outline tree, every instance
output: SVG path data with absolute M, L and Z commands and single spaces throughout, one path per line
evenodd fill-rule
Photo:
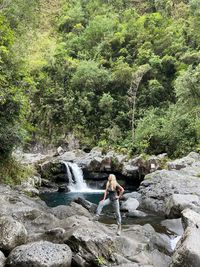
M 132 117 L 131 121 L 132 129 L 131 128 L 132 134 L 132 141 L 134 141 L 135 133 L 135 112 L 136 104 L 137 92 L 140 84 L 142 80 L 142 79 L 147 72 L 151 69 L 150 65 L 147 64 L 145 65 L 140 66 L 136 72 L 133 72 L 131 82 L 130 87 L 128 91 L 128 94 L 130 98 L 130 101 L 132 105 Z

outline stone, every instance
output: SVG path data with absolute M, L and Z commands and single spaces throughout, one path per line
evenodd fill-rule
M 180 194 L 173 194 L 173 195 L 169 197 L 170 198 L 166 200 L 166 215 L 170 218 L 177 218 L 181 217 L 181 212 L 186 208 L 191 208 L 195 206 L 195 205 L 198 206 L 199 204 L 199 197 L 195 195 L 189 194 L 184 194 L 186 195 Z
M 14 248 L 17 246 L 25 243 L 27 238 L 27 232 L 23 224 L 13 219 L 12 217 L 8 216 L 2 216 L 4 217 L 0 217 L 0 230 L 1 228 L 0 235 L 0 249 L 5 252 L 9 252 Z
M 161 223 L 161 225 L 166 227 L 169 231 L 179 236 L 181 236 L 182 235 L 184 231 L 182 222 L 181 218 L 177 218 L 179 219 L 173 219 L 163 220 Z
M 173 253 L 172 262 L 170 266 L 171 267 L 186 267 L 190 266 L 195 267 L 199 267 L 200 265 L 200 248 L 199 244 L 200 236 L 200 228 L 194 227 L 188 227 L 184 233 L 176 248 L 174 255 Z
M 187 156 L 180 159 L 176 159 L 176 160 L 172 162 L 168 162 L 168 169 L 170 170 L 174 169 L 179 170 L 186 167 L 187 166 L 191 166 L 197 164 L 199 164 L 200 162 L 200 154 L 199 154 L 195 152 L 192 152 L 187 155 Z
M 0 251 L 0 267 L 4 267 L 5 265 L 6 258 L 4 254 Z
M 128 198 L 126 201 L 122 202 L 121 206 L 121 210 L 122 210 L 126 211 L 131 212 L 135 210 L 139 207 L 139 203 L 137 199 L 132 198 Z
M 135 191 L 136 192 L 127 193 L 123 194 L 123 199 L 127 200 L 129 198 L 134 198 L 138 200 L 140 203 L 141 199 L 141 194 Z
M 19 246 L 12 250 L 7 259 L 6 263 L 8 267 L 17 267 L 15 266 L 25 267 L 29 266 L 34 267 L 61 267 L 65 266 L 66 267 L 70 267 L 71 265 L 72 254 L 71 250 L 67 245 L 63 244 L 56 244 L 49 242 L 45 241 L 41 241 L 39 242 L 35 242 L 24 245 Z
M 185 195 L 192 195 L 196 198 L 195 196 L 200 197 L 200 179 L 197 177 L 200 172 L 200 167 L 197 163 L 197 165 L 186 167 L 180 170 L 159 170 L 149 174 L 145 176 L 145 180 L 141 183 L 138 192 L 141 196 L 140 208 L 149 210 L 153 212 L 157 212 L 164 215 L 169 214 L 169 210 L 168 201 L 172 195 L 176 194 Z M 195 203 L 191 203 L 189 207 L 196 211 L 200 210 L 199 204 Z M 179 213 L 179 218 L 181 216 Z
M 198 226 L 200 229 L 200 214 L 188 208 L 188 209 L 183 210 L 182 213 L 182 219 L 183 225 L 185 229 L 189 226 Z
M 132 210 L 134 211 L 128 212 L 127 216 L 130 217 L 143 218 L 148 216 L 148 214 L 142 211 L 136 210 Z

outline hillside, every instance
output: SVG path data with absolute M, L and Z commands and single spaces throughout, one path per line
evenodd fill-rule
M 1 92 L 0 135 L 0 150 L 3 158 L 8 157 L 14 147 L 20 143 L 26 146 L 38 144 L 45 146 L 50 144 L 59 145 L 67 142 L 67 135 L 72 135 L 77 139 L 82 147 L 90 148 L 97 145 L 106 149 L 111 148 L 132 154 L 139 153 L 156 154 L 166 152 L 171 157 L 181 156 L 192 150 L 196 151 L 200 150 L 200 85 L 200 29 L 199 25 L 200 11 L 199 1 L 195 0 L 186 1 L 176 0 L 170 0 L 165 3 L 159 0 L 152 1 L 148 0 L 139 1 L 123 0 L 111 1 L 99 0 L 59 1 L 36 0 L 32 1 L 22 0 L 9 1 L 1 0 L 0 27 L 1 34 L 0 41 L 0 65 L 2 72 L 0 79 Z

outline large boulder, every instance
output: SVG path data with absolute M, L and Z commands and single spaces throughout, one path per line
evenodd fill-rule
M 200 248 L 199 244 L 200 236 L 200 231 L 199 227 L 195 226 L 196 227 L 188 227 L 184 233 L 176 248 L 175 252 L 172 258 L 172 262 L 171 267 L 186 267 L 190 266 L 195 267 L 199 267 L 200 265 Z
M 77 266 L 98 266 L 98 260 L 100 257 L 104 258 L 106 262 L 110 262 L 114 261 L 113 254 L 115 250 L 114 240 L 113 239 L 114 235 L 111 234 L 108 229 L 107 229 L 102 225 L 98 223 L 91 221 L 84 217 L 75 217 L 70 219 L 71 221 L 70 223 L 71 227 L 66 235 L 66 239 L 65 243 L 69 245 L 73 252 L 73 263 Z
M 181 194 L 173 194 L 167 200 L 165 204 L 166 208 L 166 215 L 170 218 L 179 218 L 181 217 L 181 213 L 184 209 L 189 208 L 197 209 L 199 206 L 199 210 L 200 210 L 199 201 L 199 197 L 195 195 L 189 194 L 185 195 Z
M 200 163 L 200 154 L 199 154 L 195 152 L 192 152 L 187 155 L 187 156 L 180 159 L 177 159 L 171 162 L 168 162 L 168 169 L 170 170 L 174 169 L 179 170 L 188 166 L 190 166 L 199 165 Z
M 140 207 L 146 209 L 153 210 L 151 211 L 167 214 L 169 209 L 168 207 L 169 205 L 167 200 L 174 194 L 187 195 L 192 195 L 196 198 L 195 196 L 200 197 L 200 179 L 197 177 L 200 172 L 200 164 L 196 161 L 193 166 L 188 166 L 180 170 L 164 170 L 156 171 L 145 176 L 144 180 L 141 184 L 138 191 L 141 195 L 142 202 Z M 195 210 L 199 208 L 196 204 L 196 200 L 192 208 Z
M 70 267 L 71 265 L 72 254 L 70 249 L 67 245 L 63 244 L 56 244 L 49 242 L 45 241 L 41 241 L 39 242 L 35 242 L 24 245 L 19 246 L 12 250 L 7 259 L 6 263 L 8 267 L 28 267 L 26 266 L 37 267 Z
M 25 243 L 27 238 L 27 232 L 23 224 L 15 220 L 11 217 L 7 216 L 2 216 L 4 217 L 0 217 L 0 230 L 1 228 L 0 235 L 0 249 L 5 252 L 9 252 L 14 248 L 17 246 Z
M 187 208 L 183 211 L 182 212 L 182 222 L 185 229 L 185 231 L 177 245 L 176 248 L 175 252 L 172 258 L 172 262 L 171 267 L 175 267 L 184 266 L 182 267 L 190 266 L 195 267 L 200 266 L 200 249 L 199 245 L 200 231 L 200 214 L 195 212 L 192 210 Z

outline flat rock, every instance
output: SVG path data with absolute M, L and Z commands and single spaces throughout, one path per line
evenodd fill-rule
M 10 254 L 7 259 L 6 263 L 8 267 L 25 267 L 29 266 L 34 267 L 70 267 L 71 265 L 72 254 L 70 249 L 67 245 L 63 244 L 56 244 L 49 242 L 45 241 L 41 241 L 39 242 L 35 242 L 24 245 L 19 246 L 14 249 Z

